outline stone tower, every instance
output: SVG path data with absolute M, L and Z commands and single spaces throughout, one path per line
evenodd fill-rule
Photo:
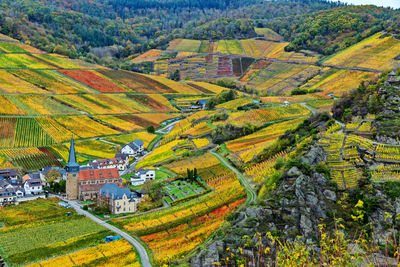
M 71 140 L 69 154 L 69 159 L 67 164 L 65 168 L 66 170 L 66 189 L 67 199 L 70 200 L 76 200 L 78 199 L 79 189 L 78 181 L 79 177 L 79 169 L 80 167 L 76 160 L 75 150 L 74 145 L 74 140 L 72 136 Z

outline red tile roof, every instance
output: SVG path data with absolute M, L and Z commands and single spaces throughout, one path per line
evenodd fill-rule
M 115 168 L 111 168 L 109 169 L 94 169 L 80 170 L 79 175 L 79 180 L 87 180 L 106 179 L 119 178 L 120 176 L 117 169 Z

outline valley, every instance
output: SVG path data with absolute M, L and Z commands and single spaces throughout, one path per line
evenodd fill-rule
M 400 197 L 400 50 L 400 10 L 371 6 L 351 6 L 325 1 L 241 1 L 145 1 L 141 3 L 121 1 L 18 1 L 5 1 L 0 8 L 0 266 L 244 266 L 395 266 L 399 265 Z

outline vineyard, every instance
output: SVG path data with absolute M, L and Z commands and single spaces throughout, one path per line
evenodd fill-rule
M 398 181 L 400 177 L 398 174 L 398 168 L 400 161 L 400 147 L 374 143 L 372 140 L 362 137 L 357 134 L 371 131 L 371 121 L 361 121 L 353 120 L 353 122 L 348 123 L 345 128 L 345 133 L 338 131 L 342 129 L 339 125 L 334 125 L 321 135 L 320 143 L 328 154 L 327 163 L 331 170 L 331 179 L 335 181 L 341 188 L 351 188 L 356 186 L 359 179 L 366 175 L 364 168 L 369 169 L 372 181 L 377 182 L 394 181 Z
M 273 63 L 264 69 L 256 70 L 250 74 L 246 74 L 240 81 L 245 82 L 258 90 L 266 90 L 282 94 L 289 92 L 299 86 L 304 82 L 310 77 L 316 75 L 319 71 L 319 67 L 299 64 Z
M 244 162 L 248 162 L 252 160 L 254 156 L 258 154 L 276 141 L 278 137 L 282 135 L 288 131 L 295 129 L 298 125 L 304 121 L 305 117 L 303 117 L 298 119 L 281 122 L 268 126 L 252 134 L 227 142 L 226 145 L 227 148 L 234 153 Z
M 199 245 L 211 235 L 215 230 L 219 228 L 224 221 L 225 217 L 244 201 L 245 193 L 239 182 L 232 173 L 231 174 L 210 178 L 206 182 L 213 190 L 212 192 L 181 204 L 170 208 L 146 214 L 120 219 L 111 219 L 114 223 L 139 236 L 149 247 L 153 251 L 156 264 L 168 263 L 175 259 L 179 258 Z
M 51 259 L 28 265 L 26 266 L 33 267 L 47 266 L 49 267 L 58 265 L 65 266 L 76 266 L 89 265 L 93 264 L 97 266 L 125 266 L 140 267 L 141 265 L 133 248 L 126 240 L 122 240 L 115 241 L 84 249 L 79 251 L 73 252 L 67 255 L 56 257 Z
M 345 67 L 355 67 L 370 68 L 383 71 L 394 68 L 400 61 L 395 59 L 400 53 L 400 42 L 389 35 L 385 35 L 382 33 L 378 33 L 350 47 L 327 60 L 325 63 Z
M 160 128 L 162 122 L 182 115 L 170 102 L 171 94 L 179 96 L 201 97 L 205 94 L 209 97 L 224 90 L 225 88 L 204 82 L 177 82 L 161 77 L 119 70 L 113 70 L 97 65 L 55 54 L 45 53 L 28 45 L 22 44 L 15 40 L 4 37 L 0 42 L 0 90 L 1 94 L 0 99 L 0 145 L 3 166 L 16 166 L 27 170 L 36 169 L 45 165 L 56 166 L 60 165 L 57 159 L 61 158 L 65 159 L 64 144 L 74 135 L 77 140 L 83 139 L 112 136 L 119 145 L 130 142 L 129 138 L 134 137 L 134 133 L 140 131 L 140 139 L 144 139 L 147 143 L 154 139 L 154 135 L 142 133 L 150 126 Z M 108 157 L 117 152 L 116 148 L 107 147 L 101 143 L 84 141 L 78 149 L 78 158 Z M 199 48 L 208 49 L 207 42 L 180 40 L 178 48 L 180 57 L 193 57 Z M 139 63 L 160 58 L 168 58 L 167 54 L 160 50 L 152 50 L 133 60 Z M 12 155 L 17 148 L 22 150 L 19 156 Z M 175 154 L 182 154 L 185 150 L 179 150 Z M 49 159 L 45 159 L 48 154 Z
M 366 72 L 347 70 L 335 70 L 326 68 L 311 79 L 306 83 L 299 88 L 310 90 L 320 90 L 327 94 L 332 94 L 336 96 L 341 96 L 345 93 L 357 88 L 360 82 L 364 80 L 372 80 L 378 77 L 377 73 L 370 72 Z
M 219 160 L 209 153 L 204 154 L 199 156 L 190 157 L 182 160 L 175 161 L 170 163 L 163 166 L 167 168 L 180 175 L 185 175 L 188 168 L 191 169 L 197 168 L 198 176 L 205 180 L 207 180 L 213 177 L 217 177 L 230 172 L 230 170 L 222 164 L 221 164 Z
M 230 123 L 236 125 L 245 125 L 246 123 L 250 123 L 255 125 L 262 126 L 264 123 L 272 121 L 286 119 L 297 118 L 306 116 L 310 114 L 310 110 L 299 104 L 294 104 L 294 105 L 274 107 L 270 108 L 262 109 L 258 109 L 247 111 L 234 112 L 230 113 L 228 119 L 224 123 Z
M 59 200 L 55 199 L 40 200 L 26 202 L 16 206 L 0 209 L 0 222 L 5 225 L 0 231 L 2 237 L 0 240 L 0 250 L 3 257 L 13 265 L 17 266 L 34 262 L 44 260 L 50 257 L 63 255 L 77 250 L 86 248 L 95 242 L 98 242 L 111 233 L 88 219 L 75 214 L 73 210 L 64 208 L 57 205 Z M 64 216 L 67 211 L 73 214 L 68 217 Z M 82 254 L 76 254 L 74 259 L 79 260 L 79 255 L 84 256 Z M 84 252 L 91 256 L 90 249 Z
M 157 60 L 160 55 L 161 55 L 163 51 L 161 50 L 156 49 L 152 49 L 138 56 L 131 60 L 131 62 L 135 63 L 152 62 Z

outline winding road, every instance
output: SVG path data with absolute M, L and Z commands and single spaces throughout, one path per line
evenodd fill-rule
M 150 263 L 148 255 L 146 249 L 134 238 L 125 232 L 112 225 L 111 225 L 88 212 L 82 209 L 81 208 L 75 201 L 68 201 L 65 199 L 61 199 L 66 202 L 67 202 L 76 210 L 78 214 L 83 215 L 87 217 L 98 224 L 108 229 L 121 236 L 125 239 L 131 244 L 133 245 L 139 254 L 141 262 L 144 267 L 149 267 L 153 266 Z
M 230 164 L 227 160 L 218 154 L 213 151 L 210 150 L 209 152 L 223 163 L 223 164 L 234 172 L 235 172 L 239 180 L 244 187 L 247 192 L 248 196 L 248 201 L 249 203 L 253 203 L 256 200 L 257 196 L 256 192 L 253 189 L 244 175 Z

